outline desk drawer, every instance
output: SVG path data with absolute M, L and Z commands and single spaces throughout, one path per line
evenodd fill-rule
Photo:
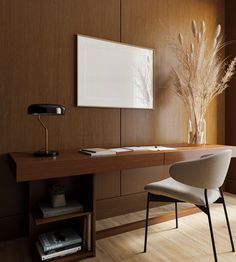
M 120 171 L 116 171 L 114 172 L 109 172 L 101 173 L 97 173 L 95 179 L 95 184 L 96 200 L 98 200 L 110 198 L 120 196 Z
M 121 195 L 126 195 L 140 192 L 144 192 L 144 186 L 148 183 L 149 183 L 161 180 L 167 177 L 168 177 L 168 166 L 153 166 L 155 167 L 150 167 L 134 169 L 126 170 L 122 170 L 121 175 Z

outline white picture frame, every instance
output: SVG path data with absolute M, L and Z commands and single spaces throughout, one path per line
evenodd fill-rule
M 154 50 L 152 49 L 134 46 L 81 35 L 77 35 L 77 106 L 84 107 L 97 107 L 120 108 L 131 108 L 154 109 L 153 73 L 153 68 Z

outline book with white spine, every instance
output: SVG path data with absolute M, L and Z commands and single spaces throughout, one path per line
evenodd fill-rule
M 81 250 L 81 245 L 80 245 L 73 247 L 69 248 L 71 247 L 66 248 L 63 250 L 58 251 L 56 250 L 52 250 L 46 254 L 44 252 L 42 247 L 39 242 L 36 242 L 36 246 L 39 254 L 42 261 L 48 260 L 54 258 L 62 257 L 68 255 L 73 254 Z
M 80 244 L 82 243 L 82 239 L 76 231 L 72 228 L 63 228 L 58 230 L 57 230 L 41 234 L 40 236 L 39 234 L 39 241 L 42 247 L 44 252 L 49 252 L 47 251 L 53 250 L 64 247 L 69 246 L 76 244 Z

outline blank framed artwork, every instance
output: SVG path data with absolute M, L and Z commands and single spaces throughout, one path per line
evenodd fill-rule
M 77 35 L 77 106 L 88 107 L 134 108 L 152 109 L 154 104 L 153 97 L 153 49 L 144 48 L 90 37 L 79 35 Z

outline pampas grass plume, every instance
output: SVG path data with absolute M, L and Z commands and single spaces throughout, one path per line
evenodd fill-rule
M 197 30 L 196 21 L 194 20 L 192 20 L 192 30 L 194 37 L 197 37 Z
M 190 46 L 191 50 L 192 55 L 194 52 L 194 45 L 195 44 L 191 43 L 191 48 Z
M 183 37 L 181 33 L 180 32 L 178 36 L 179 42 L 183 47 Z
M 222 25 L 218 24 L 216 29 L 215 38 L 217 39 L 219 36 L 221 32 L 221 26 Z
M 201 30 L 203 36 L 206 31 L 206 27 L 204 19 L 201 23 Z
M 193 20 L 191 25 L 193 34 L 198 39 L 193 39 L 190 43 L 183 46 L 183 38 L 182 34 L 178 34 L 178 42 L 173 43 L 171 40 L 170 45 L 177 60 L 176 64 L 172 71 L 173 89 L 176 94 L 181 98 L 185 105 L 189 116 L 194 116 L 194 126 L 197 126 L 204 117 L 209 104 L 214 98 L 225 90 L 228 86 L 228 84 L 235 72 L 236 62 L 236 57 L 233 58 L 228 65 L 225 63 L 225 59 L 221 56 L 222 54 L 221 50 L 225 45 L 220 36 L 221 32 L 221 25 L 217 25 L 213 39 L 207 34 L 205 22 L 201 21 L 201 32 L 197 32 L 196 20 Z M 180 44 L 182 48 L 178 48 Z

